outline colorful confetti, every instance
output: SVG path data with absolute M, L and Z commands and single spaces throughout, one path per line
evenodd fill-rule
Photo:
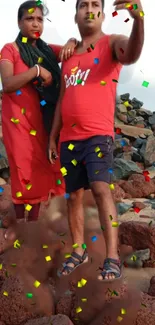
M 149 82 L 145 81 L 143 81 L 142 86 L 147 88 L 149 86 Z

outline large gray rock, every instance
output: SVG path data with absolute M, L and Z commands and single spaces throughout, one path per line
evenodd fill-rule
M 155 112 L 153 112 L 153 115 L 149 117 L 149 120 L 148 120 L 151 125 L 154 125 L 155 123 Z
M 118 112 L 126 115 L 127 113 L 127 107 L 125 105 L 121 104 L 117 104 L 116 108 Z
M 151 135 L 153 136 L 149 136 L 146 142 L 146 144 L 144 156 L 144 160 L 145 166 L 149 166 L 153 164 L 154 162 L 155 164 L 155 136 Z
M 114 164 L 113 168 L 116 179 L 126 179 L 131 175 L 134 173 L 142 173 L 142 170 L 138 167 L 136 163 L 132 161 L 127 161 L 123 159 L 119 158 L 115 158 L 114 160 Z
M 6 168 L 8 168 L 9 167 L 8 163 L 7 154 L 3 143 L 1 139 L 0 142 L 0 170 Z

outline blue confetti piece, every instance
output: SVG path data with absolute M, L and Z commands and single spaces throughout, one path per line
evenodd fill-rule
M 121 140 L 121 142 L 120 142 L 122 146 L 126 146 L 127 144 L 125 140 Z
M 43 106 L 47 105 L 46 104 L 46 101 L 44 100 L 43 100 L 39 103 Z
M 0 185 L 0 193 L 3 193 L 4 191 L 4 187 L 3 189 Z
M 68 199 L 70 198 L 70 194 L 69 193 L 65 193 L 64 196 L 67 200 Z
M 113 174 L 113 169 L 111 168 L 109 168 L 108 171 L 110 174 Z
M 92 237 L 91 238 L 92 242 L 94 242 L 98 239 L 96 238 L 98 237 L 94 236 Z
M 22 92 L 19 90 L 17 90 L 16 93 L 17 97 L 19 94 L 20 96 Z
M 99 59 L 97 58 L 95 58 L 94 61 L 95 64 L 98 64 L 99 63 Z

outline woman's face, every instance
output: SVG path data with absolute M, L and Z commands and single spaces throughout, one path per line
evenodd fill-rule
M 43 16 L 42 12 L 40 8 L 35 8 L 33 13 L 29 13 L 26 9 L 22 17 L 22 18 L 18 23 L 19 28 L 23 36 L 27 37 L 30 39 L 36 39 L 42 34 L 43 30 Z

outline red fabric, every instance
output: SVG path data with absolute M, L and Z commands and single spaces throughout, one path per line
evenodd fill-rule
M 122 66 L 121 64 L 113 60 L 112 53 L 110 46 L 110 35 L 105 35 L 96 43 L 94 51 L 92 48 L 90 52 L 86 52 L 82 54 L 75 54 L 67 61 L 63 62 L 62 72 L 64 80 L 65 80 L 66 88 L 61 107 L 63 126 L 61 133 L 60 140 L 61 142 L 65 141 L 85 139 L 97 135 L 108 135 L 114 137 L 114 113 L 115 109 L 116 87 L 117 83 L 113 82 L 112 79 L 118 80 L 120 71 Z M 71 70 L 78 67 L 76 72 L 73 75 Z M 102 86 L 100 81 L 105 81 L 106 85 Z M 82 84 L 77 84 L 77 80 L 82 80 Z M 99 63 L 95 64 L 94 59 L 98 59 Z
M 14 203 L 18 204 L 27 203 L 34 204 L 48 199 L 50 193 L 54 195 L 62 195 L 65 191 L 65 187 L 60 169 L 60 164 L 59 159 L 53 167 L 47 159 L 47 153 L 46 153 L 48 141 L 43 125 L 42 116 L 40 108 L 40 104 L 38 95 L 35 89 L 29 83 L 25 87 L 21 88 L 21 95 L 17 95 L 16 92 L 3 94 L 2 103 L 2 125 L 3 137 L 8 157 L 10 169 L 11 178 L 12 198 Z M 6 44 L 1 51 L 1 58 L 0 62 L 4 60 L 8 60 L 12 62 L 14 66 L 14 75 L 27 71 L 28 68 L 21 59 L 19 53 L 12 44 Z M 19 124 L 15 124 L 10 121 L 11 118 L 19 119 Z M 31 129 L 37 131 L 36 137 L 30 134 Z M 28 182 L 33 186 L 28 190 L 25 186 Z M 16 192 L 21 192 L 22 196 L 17 199 Z M 57 185 L 57 179 L 61 179 L 62 185 Z M 22 115 L 21 108 L 25 108 L 26 113 Z
M 56 56 L 58 63 L 60 63 L 59 52 L 60 54 L 60 52 L 63 47 L 63 46 L 52 44 L 48 44 L 48 46 L 52 48 Z

